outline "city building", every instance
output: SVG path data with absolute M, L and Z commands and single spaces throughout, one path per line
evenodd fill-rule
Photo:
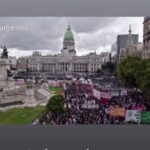
M 116 63 L 117 61 L 117 42 L 116 42 L 112 44 L 111 49 L 111 62 Z
M 126 48 L 121 48 L 120 50 L 119 61 L 120 61 L 124 58 L 128 56 L 136 56 L 140 57 L 144 59 L 149 59 L 150 57 L 150 17 L 146 17 L 144 18 L 143 27 L 143 43 L 137 42 L 139 43 L 135 44 L 134 43 L 133 37 L 134 37 L 132 33 L 131 27 L 130 26 L 128 37 L 128 42 Z
M 111 55 L 114 56 L 117 52 L 117 42 L 116 42 L 112 44 L 111 49 Z
M 16 65 L 17 69 L 18 72 L 27 71 L 28 65 L 27 61 L 28 63 L 28 58 L 26 57 L 21 57 L 17 59 L 17 67 Z
M 129 35 L 128 33 L 127 43 L 125 48 L 121 48 L 120 51 L 119 58 L 119 62 L 123 60 L 125 57 L 130 56 L 134 56 L 141 57 L 142 56 L 143 44 L 139 42 L 135 44 L 134 41 L 134 37 L 133 39 L 134 35 L 133 37 L 131 26 L 129 28 Z
M 54 75 L 58 74 L 62 75 L 75 74 L 81 75 L 94 74 L 99 69 L 101 69 L 101 65 L 106 62 L 110 61 L 110 53 L 106 52 L 107 53 L 102 53 L 98 55 L 96 52 L 93 52 L 83 56 L 77 56 L 76 53 L 74 37 L 73 33 L 70 27 L 69 25 L 64 35 L 63 46 L 61 53 L 55 55 L 51 55 L 41 56 L 43 55 L 36 51 L 31 55 L 33 56 L 28 57 L 28 68 L 30 72 L 38 75 L 45 74 L 45 75 L 49 75 L 53 74 Z
M 126 48 L 128 43 L 129 37 L 129 35 L 128 34 L 124 34 L 122 35 L 118 35 L 117 38 L 117 62 L 119 62 L 119 58 L 120 60 L 119 56 L 120 58 L 120 51 Z M 132 38 L 131 36 L 132 40 L 132 44 L 137 45 L 138 43 L 139 35 L 137 34 L 132 34 Z
M 8 59 L 10 64 L 10 69 L 16 69 L 17 67 L 17 58 L 15 57 L 11 57 L 11 55 Z
M 143 50 L 142 57 L 143 59 L 147 59 L 150 58 L 150 17 L 146 17 L 144 18 L 143 27 Z

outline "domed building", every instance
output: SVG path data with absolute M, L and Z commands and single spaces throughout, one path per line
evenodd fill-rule
M 82 56 L 77 56 L 76 53 L 75 44 L 74 35 L 71 29 L 70 25 L 69 24 L 66 31 L 64 34 L 63 43 L 63 47 L 60 54 L 50 55 L 43 56 L 36 52 L 34 52 L 32 56 L 28 57 L 28 68 L 32 75 L 32 76 L 37 75 L 43 75 L 46 77 L 50 77 L 51 75 L 55 77 L 58 76 L 62 77 L 68 75 L 80 75 L 95 74 L 99 68 L 100 69 L 103 62 L 106 60 L 110 61 L 109 60 L 110 53 L 106 53 L 105 55 L 101 54 L 98 55 L 95 51 L 86 55 Z
M 69 24 L 67 30 L 64 35 L 63 48 L 61 52 L 62 52 L 62 54 L 70 55 L 71 56 L 75 56 L 76 54 L 75 45 L 73 31 L 72 33 L 71 28 Z
M 64 37 L 64 41 L 74 41 L 74 36 L 72 30 L 71 32 L 71 28 L 69 24 L 67 30 L 65 33 Z

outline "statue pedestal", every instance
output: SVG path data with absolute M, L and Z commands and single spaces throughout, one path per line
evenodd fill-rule
M 7 80 L 7 64 L 5 60 L 1 59 L 0 60 L 0 80 L 5 81 L 3 80 Z

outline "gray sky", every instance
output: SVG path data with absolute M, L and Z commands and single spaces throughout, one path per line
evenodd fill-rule
M 0 17 L 0 45 L 5 45 L 9 50 L 9 55 L 18 57 L 32 54 L 33 51 L 38 50 L 45 54 L 54 54 L 59 53 L 62 48 L 63 37 L 66 30 L 68 24 L 70 24 L 72 30 L 74 34 L 77 53 L 78 55 L 87 54 L 87 53 L 96 50 L 98 54 L 103 51 L 111 51 L 111 46 L 116 40 L 117 34 L 128 34 L 129 24 L 131 24 L 132 28 L 132 34 L 139 34 L 139 41 L 143 42 L 142 41 L 143 31 L 143 17 L 44 17 L 10 17 L 12 18 Z M 12 27 L 16 27 L 16 28 L 6 32 L 6 26 Z M 19 28 L 24 28 L 22 30 Z

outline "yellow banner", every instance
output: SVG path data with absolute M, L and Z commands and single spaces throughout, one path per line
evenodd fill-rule
M 125 108 L 110 108 L 109 112 L 109 116 L 110 115 L 114 117 L 125 117 Z

